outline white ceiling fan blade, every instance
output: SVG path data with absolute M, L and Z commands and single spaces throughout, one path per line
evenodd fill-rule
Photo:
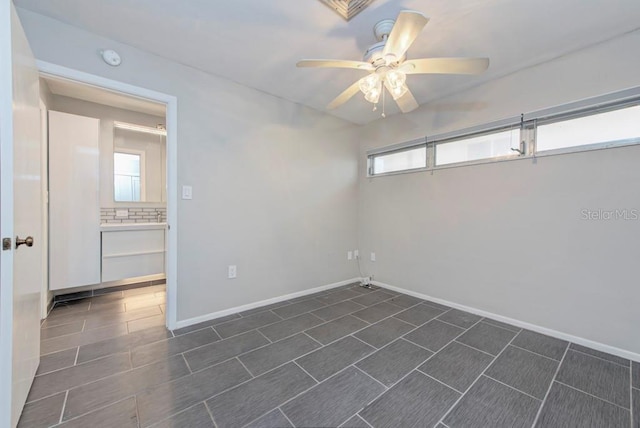
M 367 71 L 373 71 L 373 66 L 366 62 L 358 61 L 342 60 L 320 59 L 310 59 L 308 60 L 302 60 L 297 63 L 297 67 L 327 68 L 346 68 L 357 69 Z
M 407 74 L 479 74 L 483 72 L 488 68 L 489 62 L 489 58 L 425 58 L 405 61 L 399 68 Z
M 410 90 L 406 89 L 408 90 L 399 98 L 395 100 L 402 113 L 407 113 L 414 110 L 419 107 L 419 105 L 412 94 Z M 387 82 L 385 82 L 385 86 L 390 95 L 392 91 Z
M 414 41 L 430 19 L 419 12 L 413 11 L 401 11 L 387 40 L 383 51 L 383 55 L 392 54 L 398 59 L 402 58 L 409 47 Z
M 336 108 L 348 101 L 351 98 L 360 91 L 359 86 L 359 80 L 358 80 L 339 95 L 326 107 L 330 110 Z

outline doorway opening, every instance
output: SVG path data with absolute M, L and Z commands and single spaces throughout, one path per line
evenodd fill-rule
M 82 296 L 105 294 L 114 290 L 127 290 L 135 286 L 161 284 L 166 280 L 166 304 L 161 305 L 165 325 L 172 330 L 176 327 L 177 259 L 176 245 L 177 241 L 177 99 L 173 96 L 43 62 L 38 62 L 43 89 L 41 95 L 42 120 L 49 132 L 42 137 L 49 168 L 43 176 L 48 178 L 43 186 L 43 199 L 49 203 L 46 212 L 50 243 L 45 255 L 48 261 L 42 288 L 42 313 L 46 314 L 56 296 L 78 293 Z

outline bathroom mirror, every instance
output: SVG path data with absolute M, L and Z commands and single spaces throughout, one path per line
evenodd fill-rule
M 166 147 L 165 136 L 153 128 L 131 125 L 128 129 L 121 127 L 126 124 L 114 124 L 113 167 L 114 201 L 131 203 L 144 202 L 166 202 Z

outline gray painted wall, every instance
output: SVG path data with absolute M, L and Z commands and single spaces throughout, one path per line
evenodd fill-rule
M 580 212 L 584 209 L 640 209 L 640 146 L 514 161 L 366 179 L 366 150 L 488 122 L 626 88 L 640 85 L 640 57 L 628 55 L 640 45 L 640 31 L 625 37 L 519 72 L 421 108 L 413 113 L 376 122 L 361 129 L 359 230 L 364 272 L 382 282 L 627 350 L 640 354 L 640 335 L 636 332 L 640 321 L 637 259 L 639 252 L 640 221 L 584 221 Z M 369 262 L 370 251 L 376 251 L 377 262 Z
M 18 10 L 36 58 L 97 75 L 177 96 L 178 100 L 178 183 L 193 186 L 193 200 L 178 200 L 178 321 L 355 277 L 358 271 L 354 262 L 346 260 L 346 251 L 357 246 L 357 143 L 343 137 L 343 131 L 352 127 L 349 123 L 301 106 L 132 48 L 24 10 Z M 124 59 L 119 68 L 108 67 L 99 57 L 98 50 L 107 46 L 117 50 Z M 227 280 L 227 267 L 230 263 L 238 266 L 238 279 Z

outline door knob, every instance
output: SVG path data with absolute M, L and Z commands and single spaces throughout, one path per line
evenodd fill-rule
M 33 237 L 29 236 L 28 237 L 24 239 L 20 239 L 17 235 L 16 237 L 16 241 L 15 246 L 16 244 L 16 249 L 21 245 L 25 244 L 28 247 L 32 247 L 34 242 L 34 241 Z

